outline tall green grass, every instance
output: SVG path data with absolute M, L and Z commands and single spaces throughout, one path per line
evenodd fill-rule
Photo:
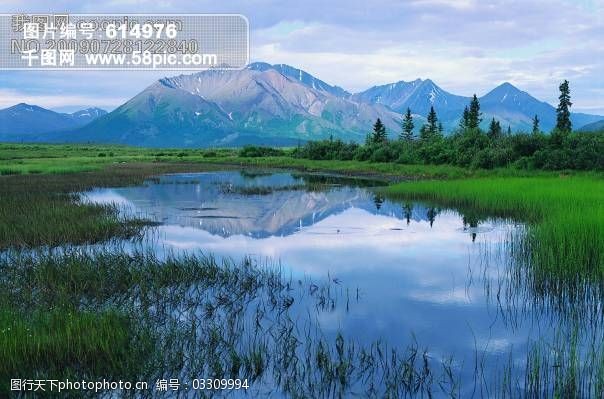
M 554 176 L 548 177 L 504 178 L 484 178 L 442 181 L 422 181 L 402 183 L 390 187 L 385 190 L 391 195 L 403 198 L 437 202 L 451 207 L 470 208 L 483 212 L 527 222 L 528 228 L 525 240 L 526 246 L 517 248 L 517 254 L 529 260 L 536 272 L 569 280 L 586 277 L 594 281 L 604 281 L 604 179 L 597 176 Z
M 323 315 L 357 306 L 358 300 L 350 299 L 347 289 L 329 278 L 325 281 L 287 277 L 277 265 L 256 264 L 253 259 L 218 261 L 211 256 L 191 254 L 159 258 L 151 252 L 128 253 L 116 247 L 85 251 L 74 249 L 59 251 L 11 251 L 0 256 L 0 299 L 3 307 L 0 313 L 0 392 L 15 375 L 30 379 L 33 373 L 41 378 L 125 378 L 152 382 L 167 376 L 187 381 L 198 376 L 217 378 L 246 378 L 258 394 L 274 394 L 297 398 L 382 397 L 463 397 L 472 391 L 491 397 L 600 397 L 604 392 L 604 354 L 601 343 L 585 348 L 577 335 L 560 335 L 552 342 L 537 342 L 527 354 L 525 362 L 484 366 L 477 351 L 476 364 L 462 364 L 451 358 L 438 359 L 414 339 L 392 345 L 379 341 L 360 343 L 344 332 L 326 333 L 314 322 Z M 459 377 L 464 368 L 475 375 L 475 379 Z
M 86 312 L 61 309 L 37 309 L 32 312 L 25 312 L 3 307 L 0 310 L 0 386 L 0 395 L 9 395 L 8 383 L 15 378 L 27 379 L 104 378 L 135 378 L 148 358 L 152 341 L 143 334 L 139 334 L 127 316 L 111 311 Z
M 84 203 L 78 193 L 98 186 L 107 187 L 142 184 L 146 178 L 163 173 L 189 171 L 212 170 L 211 165 L 133 163 L 129 164 L 110 166 L 98 171 L 60 174 L 42 174 L 10 175 L 0 176 L 0 249 L 14 247 L 55 246 L 65 244 L 83 244 L 100 242 L 116 238 L 130 238 L 139 234 L 149 221 L 120 217 L 115 206 Z

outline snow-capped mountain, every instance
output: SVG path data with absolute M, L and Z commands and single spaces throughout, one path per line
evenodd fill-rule
M 71 114 L 69 114 L 73 120 L 83 125 L 95 119 L 108 113 L 108 112 L 100 108 L 94 107 L 89 108 L 77 111 Z
M 391 84 L 373 87 L 363 92 L 354 94 L 354 98 L 378 104 L 383 104 L 400 113 L 404 113 L 408 107 L 414 115 L 425 116 L 433 106 L 440 120 L 448 131 L 458 126 L 464 107 L 469 104 L 471 97 L 460 96 L 452 94 L 442 89 L 429 79 L 425 80 L 418 79 L 412 82 L 399 82 Z M 510 126 L 512 130 L 519 130 L 530 131 L 534 114 L 539 116 L 541 129 L 548 132 L 556 125 L 556 114 L 555 109 L 552 105 L 538 100 L 527 93 L 506 82 L 498 86 L 483 96 L 479 100 L 483 114 L 483 125 L 485 129 L 492 118 L 499 120 L 503 127 Z M 578 113 L 572 113 L 571 118 L 575 127 L 580 127 L 588 123 L 602 119 L 598 116 Z
M 375 86 L 363 92 L 355 94 L 354 97 L 369 102 L 383 104 L 399 113 L 404 113 L 408 107 L 413 112 L 411 113 L 426 116 L 432 106 L 438 111 L 439 109 L 442 119 L 446 120 L 450 119 L 449 114 L 453 114 L 457 115 L 467 105 L 469 101 L 468 97 L 459 96 L 449 93 L 438 86 L 430 79 L 423 80 L 419 79 L 409 82 L 402 81 L 395 83 L 379 86 Z
M 313 89 L 339 97 L 348 97 L 352 94 L 342 88 L 337 86 L 333 86 L 300 69 L 284 64 L 277 64 L 273 65 L 261 62 L 256 62 L 249 65 L 247 68 L 251 70 L 265 71 L 267 70 L 274 69 L 283 75 L 295 80 L 296 80 Z
M 400 115 L 383 105 L 357 101 L 340 88 L 328 84 L 303 71 L 284 65 L 271 66 L 258 63 L 239 71 L 205 71 L 190 75 L 182 75 L 161 79 L 115 110 L 81 129 L 71 136 L 83 141 L 115 142 L 151 146 L 204 146 L 237 145 L 256 143 L 292 145 L 302 141 L 333 137 L 359 141 L 364 138 L 377 118 L 381 118 L 393 135 L 399 132 Z

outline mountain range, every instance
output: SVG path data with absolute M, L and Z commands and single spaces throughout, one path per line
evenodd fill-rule
M 604 129 L 604 119 L 598 121 L 587 124 L 580 128 L 579 130 L 584 132 L 588 132 L 603 131 Z
M 97 109 L 80 111 L 73 114 L 61 114 L 38 107 L 21 104 L 0 111 L 0 140 L 67 142 L 96 142 L 129 144 L 145 146 L 196 147 L 219 146 L 235 146 L 247 144 L 293 145 L 302 141 L 334 137 L 362 142 L 377 118 L 382 120 L 391 136 L 396 136 L 400 130 L 401 114 L 409 107 L 416 118 L 416 130 L 423 123 L 430 107 L 434 107 L 446 131 L 452 131 L 458 124 L 464 107 L 469 104 L 470 98 L 449 93 L 429 79 L 375 86 L 365 91 L 353 94 L 340 87 L 331 85 L 297 68 L 283 64 L 272 65 L 258 62 L 238 71 L 224 71 L 212 70 L 160 79 L 110 113 Z M 505 127 L 510 126 L 512 130 L 530 131 L 533 115 L 539 115 L 542 130 L 549 131 L 555 126 L 556 118 L 555 108 L 508 83 L 503 83 L 480 98 L 484 127 L 494 117 Z M 603 116 L 574 113 L 570 116 L 575 128 L 603 120 Z
M 85 109 L 72 113 L 59 113 L 38 106 L 21 103 L 10 107 L 0 110 L 0 140 L 11 141 L 36 141 L 45 138 L 45 135 L 54 132 L 69 131 L 86 125 L 95 119 L 108 113 L 101 108 L 91 108 Z

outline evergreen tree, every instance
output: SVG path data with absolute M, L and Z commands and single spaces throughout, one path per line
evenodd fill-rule
M 425 124 L 421 126 L 419 134 L 420 140 L 420 141 L 424 142 L 429 140 L 431 138 L 430 135 L 429 129 L 427 124 Z
M 482 120 L 480 109 L 480 105 L 476 94 L 474 94 L 469 107 L 468 114 L 468 118 L 467 122 L 466 127 L 470 129 L 478 129 L 480 124 Z
M 408 141 L 412 141 L 413 139 L 413 130 L 415 126 L 413 120 L 412 113 L 411 115 L 411 111 L 408 107 L 404 117 L 403 124 L 403 131 L 400 138 L 403 140 Z
M 489 129 L 487 134 L 490 139 L 495 140 L 499 139 L 502 135 L 502 129 L 499 121 L 496 121 L 493 117 L 490 123 L 489 128 Z
M 438 126 L 438 131 L 439 135 L 443 136 L 444 129 L 441 121 L 440 123 L 439 121 Z
M 557 120 L 556 129 L 562 133 L 570 133 L 572 130 L 572 124 L 570 118 L 570 107 L 572 106 L 570 94 L 569 82 L 565 79 L 564 82 L 560 84 L 559 88 L 560 92 L 559 100 L 559 104 L 556 110 L 557 114 Z
M 533 122 L 532 133 L 535 134 L 536 134 L 540 133 L 540 129 L 539 125 L 540 121 L 537 114 L 534 115 Z
M 507 134 L 509 137 L 510 135 L 511 137 L 512 133 L 510 125 L 508 125 Z
M 432 106 L 427 116 L 428 127 L 428 131 L 431 137 L 435 137 L 438 132 L 438 120 L 437 115 L 433 107 L 434 106 Z
M 385 127 L 381 120 L 378 118 L 375 123 L 373 127 L 373 129 L 372 142 L 376 144 L 385 143 L 387 140 L 386 128 Z
M 469 111 L 467 106 L 465 106 L 463 113 L 462 118 L 460 121 L 460 126 L 459 126 L 462 131 L 468 128 L 469 118 Z

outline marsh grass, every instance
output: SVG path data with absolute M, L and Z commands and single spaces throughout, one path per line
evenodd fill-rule
M 0 176 L 0 249 L 14 247 L 55 246 L 65 244 L 87 244 L 105 241 L 115 238 L 131 238 L 141 234 L 141 230 L 151 222 L 138 218 L 126 218 L 120 215 L 116 206 L 87 203 L 82 202 L 79 193 L 95 187 L 110 187 L 142 184 L 147 178 L 162 173 L 207 170 L 213 170 L 210 165 L 171 164 L 122 164 L 108 167 L 100 171 L 60 174 L 37 174 Z
M 555 277 L 559 281 L 574 281 L 588 278 L 594 282 L 604 281 L 604 205 L 604 180 L 597 176 L 562 176 L 543 178 L 539 177 L 521 178 L 488 178 L 442 181 L 423 181 L 402 183 L 389 187 L 385 191 L 394 197 L 431 201 L 463 210 L 470 209 L 529 223 L 523 244 L 519 242 L 516 247 L 517 259 L 532 266 L 536 274 L 545 277 Z
M 231 260 L 218 261 L 210 256 L 196 255 L 168 256 L 162 260 L 147 252 L 126 253 L 107 249 L 84 250 L 74 249 L 59 251 L 11 251 L 0 258 L 0 287 L 3 304 L 9 308 L 0 312 L 0 325 L 14 333 L 0 336 L 0 355 L 4 358 L 3 384 L 11 373 L 48 376 L 63 369 L 80 377 L 135 375 L 149 381 L 169 375 L 187 380 L 201 375 L 216 378 L 247 378 L 260 393 L 284 392 L 293 397 L 340 397 L 355 393 L 372 397 L 400 397 L 440 390 L 435 384 L 434 368 L 440 365 L 416 344 L 401 348 L 390 347 L 380 341 L 364 347 L 342 334 L 324 335 L 313 320 L 315 316 L 350 304 L 344 297 L 342 289 L 330 279 L 322 281 L 288 279 L 278 265 L 259 265 L 249 258 L 237 263 Z M 316 309 L 306 317 L 294 316 L 306 313 L 300 309 Z
M 35 379 L 47 379 L 116 378 L 135 379 L 141 368 L 148 360 L 147 354 L 151 349 L 149 337 L 140 333 L 129 318 L 113 311 L 82 312 L 59 309 L 41 309 L 30 312 L 22 312 L 2 307 L 0 311 L 0 386 L 0 395 L 9 395 L 8 383 L 12 378 Z
M 359 298 L 350 298 L 349 291 L 330 276 L 323 280 L 289 277 L 278 264 L 258 264 L 252 257 L 237 261 L 198 254 L 168 255 L 161 259 L 151 252 L 125 252 L 119 249 L 103 248 L 88 249 L 73 248 L 50 251 L 10 251 L 0 257 L 0 290 L 3 309 L 0 313 L 1 330 L 11 329 L 12 335 L 0 335 L 0 355 L 4 360 L 3 377 L 16 374 L 47 376 L 105 377 L 141 379 L 153 384 L 156 379 L 168 376 L 186 381 L 202 376 L 216 378 L 248 378 L 254 396 L 281 395 L 296 398 L 317 397 L 334 398 L 356 396 L 372 398 L 437 397 L 463 397 L 473 391 L 491 397 L 596 397 L 603 393 L 604 362 L 601 343 L 594 339 L 587 347 L 579 334 L 561 334 L 552 342 L 538 342 L 533 345 L 522 366 L 512 363 L 486 368 L 477 351 L 476 364 L 463 365 L 450 358 L 435 357 L 412 336 L 407 344 L 395 346 L 379 341 L 360 343 L 345 332 L 324 332 L 317 321 L 323 313 L 340 312 L 355 306 Z M 474 369 L 474 382 L 460 379 L 463 367 Z

